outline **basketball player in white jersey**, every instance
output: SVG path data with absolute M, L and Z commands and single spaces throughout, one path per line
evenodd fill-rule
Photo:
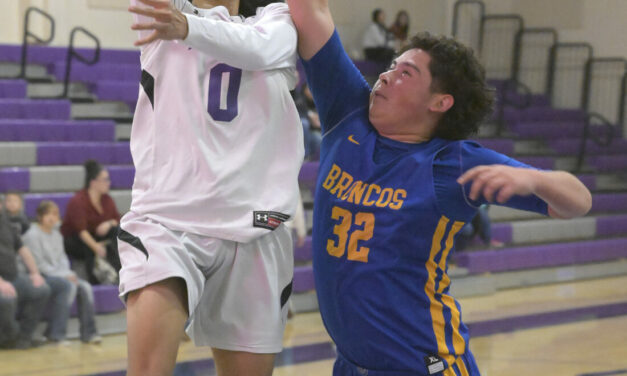
M 296 32 L 285 4 L 270 4 L 247 19 L 237 16 L 239 0 L 194 0 L 193 5 L 185 0 L 132 0 L 131 11 L 136 17 L 133 29 L 140 31 L 142 80 L 131 136 L 131 150 L 136 170 L 130 211 L 122 218 L 119 239 L 119 250 L 122 263 L 120 292 L 127 300 L 129 375 L 172 375 L 181 332 L 184 327 L 197 345 L 211 345 L 218 375 L 271 375 L 275 354 L 281 351 L 293 270 L 292 241 L 283 223 L 294 213 L 298 199 L 298 174 L 303 156 L 302 126 L 289 92 L 296 84 Z

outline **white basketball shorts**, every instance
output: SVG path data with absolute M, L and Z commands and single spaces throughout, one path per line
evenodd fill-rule
M 190 316 L 186 330 L 196 345 L 213 347 L 226 350 L 259 353 L 277 353 L 281 351 L 283 334 L 287 318 L 288 300 L 291 294 L 293 273 L 293 250 L 291 236 L 288 229 L 283 225 L 271 232 L 249 243 L 240 243 L 170 230 L 162 225 L 143 216 L 129 212 L 122 218 L 118 244 L 122 268 L 120 272 L 120 297 L 124 298 L 127 293 L 171 277 L 180 277 L 186 281 Z

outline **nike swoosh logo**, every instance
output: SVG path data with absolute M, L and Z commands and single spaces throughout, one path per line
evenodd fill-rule
M 353 143 L 359 145 L 359 142 L 354 139 L 354 135 L 352 134 L 348 136 L 348 140 Z

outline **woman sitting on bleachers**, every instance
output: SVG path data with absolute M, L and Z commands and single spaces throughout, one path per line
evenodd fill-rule
M 84 188 L 76 193 L 69 202 L 67 206 L 61 229 L 64 239 L 65 249 L 72 263 L 72 267 L 79 277 L 86 279 L 92 284 L 111 283 L 111 281 L 99 280 L 94 273 L 94 268 L 97 263 L 103 264 L 105 260 L 118 272 L 121 268 L 117 248 L 117 237 L 120 215 L 114 202 L 109 194 L 110 182 L 108 171 L 96 161 L 89 160 L 84 163 L 86 176 Z
M 98 343 L 102 340 L 97 331 L 95 320 L 94 297 L 91 285 L 87 281 L 78 278 L 70 268 L 69 261 L 63 249 L 63 238 L 57 227 L 59 220 L 59 208 L 53 201 L 43 200 L 37 208 L 37 224 L 31 227 L 23 238 L 23 242 L 30 250 L 41 273 L 52 291 L 49 303 L 51 307 L 48 327 L 45 336 L 51 341 L 60 343 L 65 340 L 71 305 L 78 293 L 78 309 L 80 325 L 80 340 L 85 343 Z M 58 294 L 54 294 L 54 290 L 59 290 Z

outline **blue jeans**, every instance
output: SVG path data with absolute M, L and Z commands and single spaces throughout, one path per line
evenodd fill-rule
M 17 298 L 8 298 L 0 296 L 0 329 L 0 341 L 9 341 L 14 340 L 17 333 L 19 341 L 31 341 L 34 332 L 44 312 L 47 301 L 50 294 L 50 287 L 46 285 L 35 287 L 27 274 L 20 273 L 11 283 L 16 291 Z M 16 322 L 16 313 L 18 313 Z M 5 336 L 4 340 L 1 336 Z
M 48 317 L 48 326 L 45 333 L 46 337 L 53 341 L 60 341 L 65 339 L 67 331 L 67 324 L 69 319 L 70 307 L 73 298 L 73 283 L 64 277 L 48 276 L 43 276 L 50 288 L 49 306 L 50 310 Z
M 80 279 L 79 278 L 77 288 L 77 299 L 80 328 L 80 335 L 81 341 L 86 342 L 90 340 L 94 336 L 98 334 L 95 321 L 94 297 L 92 287 L 86 280 Z
M 13 298 L 10 298 L 0 295 L 0 346 L 9 345 L 14 341 L 19 333 L 19 325 L 15 319 L 17 310 L 17 297 Z

